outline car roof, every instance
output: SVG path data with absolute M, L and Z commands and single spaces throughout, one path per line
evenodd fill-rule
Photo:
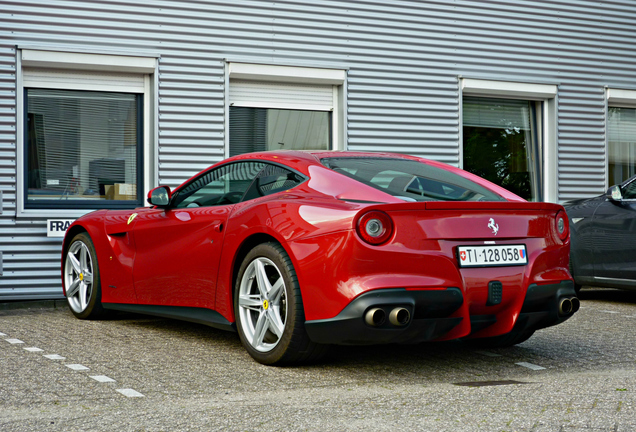
M 224 163 L 235 161 L 256 159 L 277 162 L 283 162 L 297 168 L 309 164 L 321 164 L 320 159 L 331 158 L 390 158 L 412 160 L 442 167 L 451 167 L 449 165 L 413 156 L 403 154 L 384 152 L 363 152 L 326 150 L 322 151 L 310 150 L 275 150 L 273 151 L 268 151 L 248 153 L 231 157 L 221 162 Z
M 318 151 L 313 150 L 275 150 L 271 151 L 256 152 L 243 154 L 231 157 L 220 162 L 213 166 L 217 166 L 237 161 L 256 160 L 266 161 L 283 164 L 304 174 L 308 174 L 310 165 L 322 165 L 321 160 L 327 158 L 390 158 L 416 161 L 446 170 L 471 180 L 478 184 L 487 188 L 508 200 L 515 201 L 525 201 L 524 199 L 503 188 L 480 177 L 449 164 L 409 155 L 396 153 L 380 152 L 335 151 L 331 150 Z M 197 177 L 200 173 L 191 178 Z

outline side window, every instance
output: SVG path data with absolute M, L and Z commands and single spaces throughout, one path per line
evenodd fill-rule
M 636 199 L 636 180 L 635 180 L 630 183 L 624 187 L 623 192 L 623 198 L 632 200 Z
M 239 203 L 247 190 L 259 173 L 265 167 L 265 163 L 255 162 L 240 162 L 222 166 L 207 172 L 179 190 L 174 198 L 173 207 L 179 208 L 194 207 L 204 207 Z
M 298 185 L 305 180 L 302 176 L 289 170 L 279 166 L 267 164 L 258 176 L 246 194 L 244 200 L 252 199 L 288 190 Z

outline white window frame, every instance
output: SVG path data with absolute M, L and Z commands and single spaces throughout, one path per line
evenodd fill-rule
M 605 167 L 604 165 L 605 173 L 605 188 L 606 190 L 611 186 L 609 178 L 609 135 L 608 131 L 609 109 L 611 107 L 624 108 L 632 108 L 636 109 L 636 90 L 612 88 L 606 87 L 605 114 L 606 112 L 605 125 Z
M 487 97 L 509 99 L 519 99 L 543 102 L 542 135 L 544 165 L 543 184 L 543 199 L 547 202 L 558 202 L 558 168 L 557 135 L 557 104 L 558 84 L 543 84 L 487 80 L 459 77 L 459 103 L 460 109 L 459 116 L 460 120 L 459 135 L 459 166 L 463 168 L 463 125 L 462 116 L 463 96 Z
M 142 197 L 158 182 L 156 168 L 158 158 L 156 128 L 157 121 L 156 94 L 157 84 L 156 80 L 158 63 L 156 56 L 141 57 L 137 56 L 104 54 L 96 54 L 55 51 L 18 47 L 16 60 L 17 80 L 16 106 L 17 110 L 16 182 L 16 217 L 61 217 L 76 218 L 94 210 L 88 209 L 25 209 L 24 170 L 24 95 L 23 74 L 24 68 L 48 70 L 54 69 L 71 72 L 102 72 L 136 74 L 143 75 L 144 82 L 143 101 L 143 140 L 144 176 L 143 181 L 144 189 Z M 57 85 L 43 82 L 40 88 L 106 91 L 113 91 L 113 89 L 97 84 L 73 84 Z M 129 89 L 123 86 L 115 91 L 139 94 L 138 89 Z
M 337 69 L 260 64 L 226 61 L 225 80 L 225 137 L 224 144 L 225 158 L 229 157 L 230 152 L 229 143 L 229 112 L 230 102 L 229 97 L 231 80 L 241 80 L 297 84 L 331 85 L 333 89 L 334 107 L 332 113 L 332 150 L 346 150 L 347 137 L 346 126 L 346 108 L 347 100 L 346 95 L 347 71 L 343 69 Z M 289 106 L 288 109 L 307 109 L 306 105 L 300 104 L 296 106 Z M 261 108 L 271 108 L 266 105 Z

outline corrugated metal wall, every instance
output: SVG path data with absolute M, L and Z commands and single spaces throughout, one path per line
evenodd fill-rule
M 242 1 L 76 1 L 52 0 L 46 2 L 0 1 L 0 188 L 3 193 L 3 211 L 0 217 L 0 250 L 3 254 L 3 274 L 0 278 L 0 299 L 48 297 L 59 294 L 59 239 L 46 239 L 44 219 L 15 218 L 16 139 L 15 100 L 16 78 L 15 45 L 87 52 L 156 52 L 160 54 L 158 84 L 159 130 L 159 178 L 162 183 L 174 185 L 224 156 L 224 60 L 304 66 L 348 68 L 348 145 L 350 150 L 388 150 L 425 156 L 454 164 L 459 164 L 459 97 L 457 77 L 558 84 L 558 188 L 560 201 L 600 193 L 605 187 L 605 119 L 604 86 L 636 89 L 633 79 L 636 60 L 636 3 L 628 0 L 480 1 Z

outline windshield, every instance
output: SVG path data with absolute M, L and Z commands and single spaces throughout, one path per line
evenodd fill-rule
M 470 180 L 446 170 L 412 160 L 375 157 L 335 157 L 320 160 L 325 166 L 360 182 L 407 201 L 506 201 L 502 197 Z

